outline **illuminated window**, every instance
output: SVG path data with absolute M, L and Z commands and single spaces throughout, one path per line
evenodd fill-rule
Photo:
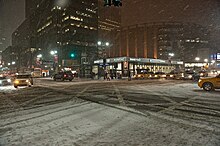
M 79 21 L 83 21 L 83 19 L 78 17 L 70 16 L 70 20 L 71 19 Z
M 69 16 L 67 16 L 62 20 L 65 21 L 69 19 Z
M 43 30 L 47 27 L 52 24 L 52 21 L 49 21 L 49 22 L 39 29 L 38 30 L 37 32 L 39 32 Z

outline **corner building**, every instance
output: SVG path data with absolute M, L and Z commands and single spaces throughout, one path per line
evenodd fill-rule
M 31 58 L 33 63 L 22 64 L 22 66 L 29 67 L 30 64 L 35 67 L 40 67 L 36 65 L 37 55 L 42 53 L 42 62 L 41 67 L 44 68 L 49 65 L 43 62 L 54 62 L 59 66 L 61 65 L 65 67 L 71 67 L 82 71 L 82 74 L 86 74 L 86 72 L 90 72 L 89 66 L 92 61 L 95 57 L 97 49 L 98 31 L 98 15 L 97 11 L 98 7 L 98 0 L 81 1 L 63 0 L 38 0 L 34 1 L 30 0 L 26 0 L 26 19 L 13 34 L 13 46 L 20 46 L 19 50 L 22 52 L 27 52 L 25 51 L 31 50 Z M 57 52 L 58 60 L 56 63 L 55 61 L 55 57 L 49 53 L 56 50 Z M 28 48 L 25 42 L 26 37 L 30 42 Z M 24 30 L 26 35 L 25 37 L 20 37 Z M 29 27 L 25 26 L 28 21 Z M 26 56 L 20 56 L 24 58 Z
M 120 35 L 119 46 L 113 46 L 109 53 L 110 57 L 120 57 L 127 56 L 125 57 L 145 58 L 162 59 L 166 60 L 170 59 L 169 53 L 173 53 L 175 54 L 172 59 L 185 61 L 189 61 L 194 60 L 200 48 L 210 48 L 209 41 L 209 31 L 204 27 L 200 25 L 196 24 L 175 22 L 165 22 L 157 23 L 149 23 L 130 26 L 121 28 Z

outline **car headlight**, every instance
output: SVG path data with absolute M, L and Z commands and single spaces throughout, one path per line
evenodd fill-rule
M 29 82 L 29 80 L 26 80 L 26 82 Z
M 170 75 L 170 77 L 173 77 L 173 75 Z
M 198 82 L 201 82 L 202 80 L 200 78 Z
M 149 75 L 149 77 L 152 77 L 152 75 Z
M 11 79 L 7 79 L 7 82 L 11 82 Z
M 182 72 L 181 76 L 184 77 L 184 74 Z
M 17 80 L 15 80 L 14 83 L 17 84 L 20 82 Z
M 155 77 L 158 77 L 158 75 L 155 75 Z
M 141 75 L 138 75 L 138 77 L 141 77 Z
M 190 78 L 192 78 L 192 75 L 187 76 Z
M 200 76 L 203 76 L 205 74 L 201 73 L 200 72 Z

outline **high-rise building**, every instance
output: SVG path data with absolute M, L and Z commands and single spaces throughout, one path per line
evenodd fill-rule
M 98 53 L 101 53 L 99 57 L 101 58 L 106 57 L 108 57 L 110 52 L 113 48 L 114 47 L 119 45 L 119 39 L 120 41 L 119 34 L 121 26 L 121 7 L 116 7 L 112 6 L 110 7 L 104 6 L 104 2 L 103 0 L 99 0 L 98 15 L 98 41 L 100 42 L 99 47 L 100 52 Z M 106 44 L 107 42 L 107 46 Z
M 0 24 L 0 51 L 5 49 L 6 47 L 5 43 L 6 39 L 4 35 L 3 29 L 4 25 L 3 26 L 3 22 L 1 19 Z M 3 8 L 3 4 L 4 3 L 0 2 L 0 18 L 3 18 L 3 14 L 2 10 Z
M 95 57 L 97 51 L 98 31 L 98 15 L 97 11 L 98 7 L 98 0 L 82 1 L 75 1 L 67 0 L 63 1 L 57 0 L 50 0 L 52 1 L 42 0 L 36 1 L 32 3 L 28 0 L 27 0 L 26 7 L 26 19 L 13 34 L 13 45 L 17 46 L 21 46 L 22 52 L 31 52 L 32 55 L 30 56 L 31 60 L 32 58 L 33 66 L 38 54 L 42 54 L 42 60 L 46 62 L 55 61 L 53 56 L 49 53 L 54 50 L 58 51 L 57 52 L 58 60 L 59 65 L 67 66 L 77 68 L 85 73 L 85 69 L 87 73 L 91 71 L 87 68 Z M 28 40 L 28 43 L 23 40 Z M 23 66 L 29 66 L 28 64 Z
M 39 6 L 42 1 L 43 0 L 25 0 L 25 18 L 28 18 Z

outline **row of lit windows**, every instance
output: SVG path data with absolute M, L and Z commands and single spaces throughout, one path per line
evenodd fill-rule
M 76 11 L 76 14 L 87 17 L 91 18 L 93 17 L 89 14 L 84 13 L 79 11 Z
M 56 10 L 56 9 L 61 10 L 61 7 L 59 6 L 54 6 L 51 10 L 51 11 Z
M 70 41 L 63 43 L 63 45 L 67 45 L 72 44 L 77 45 L 88 46 L 92 47 L 96 46 L 96 43 L 91 43 L 78 41 L 71 41 L 69 42 Z
M 92 10 L 88 8 L 86 8 L 86 10 L 95 14 L 97 12 L 94 10 Z
M 49 22 L 39 29 L 36 31 L 39 32 L 43 30 L 47 27 L 52 24 L 52 21 L 49 21 Z
M 107 31 L 111 31 L 112 29 L 103 25 L 99 25 L 99 29 L 106 30 Z
M 69 19 L 70 19 L 78 21 L 83 21 L 83 18 L 81 18 L 73 16 L 67 16 L 61 21 L 65 21 Z
M 116 25 L 102 21 L 99 21 L 99 23 L 101 23 L 105 25 L 109 25 L 110 26 L 119 28 L 121 26 L 117 25 Z
M 97 28 L 93 27 L 85 26 L 87 25 L 77 24 L 71 23 L 71 26 L 74 26 L 83 28 L 93 30 L 97 30 Z
M 120 25 L 120 23 L 119 22 L 108 19 L 105 20 L 108 21 L 112 23 L 114 23 Z
M 198 40 L 190 39 L 192 40 L 188 39 L 184 41 L 186 42 L 190 43 L 188 42 L 195 43 L 200 43 L 198 42 L 203 43 L 208 43 L 208 41 Z
M 160 33 L 162 31 L 168 32 L 169 31 L 175 32 L 182 31 L 185 29 L 181 28 L 163 28 L 159 29 Z

